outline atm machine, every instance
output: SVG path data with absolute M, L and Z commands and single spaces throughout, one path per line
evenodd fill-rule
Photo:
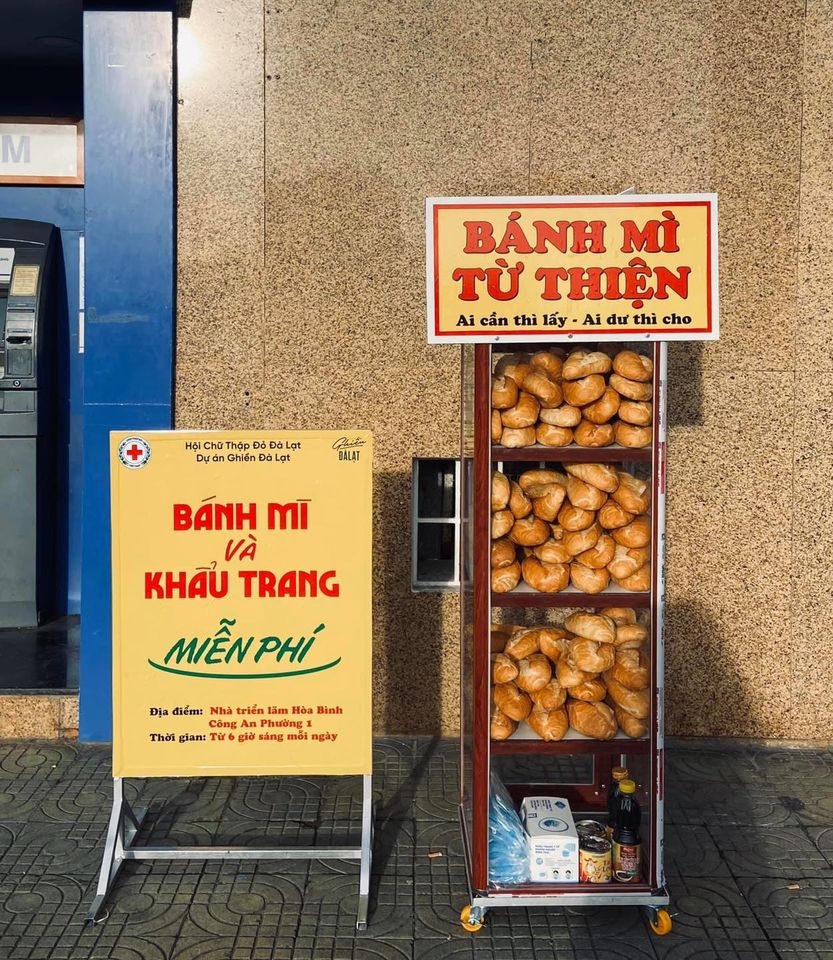
M 0 219 L 0 627 L 36 627 L 54 615 L 56 602 L 56 577 L 55 537 L 56 507 L 60 494 L 56 471 L 58 438 L 56 416 L 57 340 L 55 300 L 57 229 L 51 224 L 22 220 Z

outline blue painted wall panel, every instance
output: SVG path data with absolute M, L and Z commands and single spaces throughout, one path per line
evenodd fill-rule
M 111 674 L 112 655 L 108 444 L 110 430 L 165 429 L 171 427 L 173 366 L 174 248 L 173 113 L 172 90 L 173 21 L 171 11 L 117 12 L 104 10 L 84 12 L 86 319 L 84 447 L 83 575 L 80 680 L 80 736 L 82 740 L 109 741 L 112 735 Z

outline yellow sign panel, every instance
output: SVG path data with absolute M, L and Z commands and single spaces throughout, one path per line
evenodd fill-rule
M 637 339 L 654 340 L 718 338 L 717 199 L 715 194 L 598 197 L 498 198 L 443 198 L 427 200 L 427 283 L 429 343 L 485 341 Z
M 121 777 L 371 773 L 371 537 L 372 435 L 367 432 L 173 432 L 110 435 L 113 543 L 114 776 Z

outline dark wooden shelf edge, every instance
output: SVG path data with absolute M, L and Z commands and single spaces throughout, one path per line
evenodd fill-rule
M 491 449 L 491 461 L 541 461 L 564 462 L 614 462 L 631 461 L 650 462 L 653 455 L 652 448 L 632 448 L 613 446 L 598 448 L 576 447 L 549 447 L 537 445 L 518 448 L 507 448 L 493 445 Z
M 587 594 L 576 592 L 543 593 L 522 591 L 499 594 L 493 593 L 491 597 L 492 607 L 524 608 L 609 607 L 618 606 L 636 608 L 650 608 L 651 593 L 605 592 L 597 594 Z
M 559 741 L 545 741 L 541 739 L 511 739 L 499 741 L 490 740 L 490 748 L 492 755 L 524 755 L 533 754 L 537 755 L 618 754 L 645 755 L 650 753 L 651 746 L 650 739 L 637 739 L 624 738 L 605 741 L 592 739 L 567 739 Z

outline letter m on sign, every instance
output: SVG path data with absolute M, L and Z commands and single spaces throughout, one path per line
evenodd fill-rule
M 4 134 L 0 140 L 0 154 L 3 163 L 30 163 L 30 137 L 27 135 L 21 135 L 16 138 L 12 135 L 8 134 Z

